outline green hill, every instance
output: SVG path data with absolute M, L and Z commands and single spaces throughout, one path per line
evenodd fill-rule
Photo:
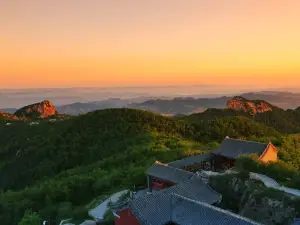
M 131 109 L 106 109 L 63 120 L 58 119 L 55 121 L 39 120 L 38 124 L 31 125 L 32 121 L 12 121 L 8 127 L 5 122 L 0 120 L 0 220 L 2 225 L 17 225 L 27 209 L 31 209 L 42 217 L 56 221 L 67 218 L 82 207 L 98 196 L 103 196 L 117 190 L 139 186 L 144 186 L 146 182 L 144 172 L 156 160 L 164 162 L 176 160 L 185 156 L 211 150 L 212 142 L 221 140 L 226 136 L 254 139 L 263 138 L 280 138 L 280 133 L 273 128 L 257 122 L 259 119 L 270 118 L 264 113 L 257 114 L 256 118 L 244 112 L 231 109 L 209 109 L 203 113 L 180 117 L 176 119 L 163 116 L 146 111 Z M 291 157 L 294 153 L 293 147 L 286 147 L 281 158 L 296 165 L 300 161 L 295 157 Z M 290 120 L 297 120 L 297 112 L 279 111 L 274 118 L 290 115 Z M 294 140 L 288 140 L 286 146 Z M 268 123 L 274 122 L 271 118 Z M 282 123 L 275 120 L 276 124 Z
M 192 131 L 186 124 L 158 115 L 144 111 L 128 109 L 107 109 L 109 110 L 97 111 L 65 121 L 60 121 L 56 123 L 42 122 L 38 125 L 30 126 L 25 122 L 14 123 L 8 127 L 3 125 L 0 129 L 1 133 L 0 142 L 1 140 L 0 153 L 1 160 L 0 167 L 0 185 L 1 189 L 16 189 L 21 188 L 45 177 L 51 176 L 68 169 L 83 165 L 87 165 L 101 159 L 117 154 L 123 154 L 141 141 L 146 142 L 144 146 L 152 144 L 156 141 L 155 139 L 167 136 L 166 141 L 171 143 L 163 143 L 162 148 L 173 147 L 181 137 L 192 137 Z
M 214 119 L 208 119 L 209 114 L 203 113 L 205 114 L 197 114 L 186 117 L 180 119 L 191 125 L 197 133 L 196 134 L 198 139 L 207 142 L 216 141 L 220 141 L 224 139 L 224 137 L 229 136 L 233 138 L 240 138 L 257 137 L 255 138 L 264 137 L 279 137 L 280 133 L 273 128 L 265 125 L 265 124 L 254 121 L 250 118 L 242 116 L 223 116 L 216 117 L 216 113 L 210 116 Z M 231 114 L 231 110 L 222 110 L 227 115 Z
M 10 126 L 0 125 L 0 177 L 0 212 L 1 224 L 8 225 L 17 224 L 27 208 L 37 212 L 44 218 L 63 219 L 61 205 L 66 202 L 72 209 L 86 204 L 97 196 L 122 188 L 131 188 L 135 185 L 146 185 L 144 172 L 155 160 L 172 161 L 194 152 L 198 153 L 209 148 L 202 145 L 194 140 L 193 131 L 189 126 L 182 122 L 145 111 L 130 109 L 106 109 L 108 110 L 97 111 L 63 121 L 53 123 L 41 120 L 39 125 L 30 126 L 28 121 L 14 121 Z
M 202 113 L 193 114 L 188 116 L 183 117 L 179 118 L 189 123 L 198 123 L 200 121 L 214 120 L 229 117 L 235 117 L 239 116 L 246 117 L 256 122 L 262 123 L 269 127 L 271 127 L 282 133 L 291 134 L 300 132 L 300 109 L 292 110 L 284 110 L 277 107 L 271 106 L 272 110 L 263 112 L 257 113 L 253 115 L 252 111 L 247 112 L 247 111 L 229 108 L 227 109 L 209 109 Z M 251 101 L 257 104 L 257 102 L 262 103 L 259 101 Z

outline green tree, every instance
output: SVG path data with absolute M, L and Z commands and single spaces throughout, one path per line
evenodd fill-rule
M 35 212 L 30 211 L 32 210 L 27 210 L 24 215 L 20 222 L 19 221 L 18 225 L 40 225 L 41 221 L 40 216 Z

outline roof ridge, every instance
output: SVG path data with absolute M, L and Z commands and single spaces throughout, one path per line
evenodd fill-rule
M 242 216 L 231 212 L 217 207 L 211 205 L 204 202 L 199 201 L 195 200 L 179 195 L 175 193 L 172 193 L 172 195 L 174 195 L 185 200 L 195 203 L 199 205 L 202 205 L 206 207 L 222 213 L 232 216 L 236 218 L 242 219 L 242 220 L 250 222 L 257 225 L 261 225 L 262 224 L 258 223 L 257 222 Z
M 206 152 L 202 152 L 204 153 L 189 156 L 183 157 L 183 158 L 178 160 L 172 161 L 166 164 L 169 165 L 171 163 L 172 163 L 184 160 L 184 159 L 193 158 L 198 156 L 202 156 L 208 153 Z
M 224 140 L 230 139 L 231 140 L 245 142 L 254 143 L 264 145 L 269 145 L 267 144 L 272 143 L 270 142 L 266 143 L 254 141 L 246 140 L 237 139 L 233 138 L 225 138 Z
M 178 171 L 182 171 L 186 173 L 189 173 L 194 175 L 195 173 L 185 170 L 171 166 L 170 166 L 167 164 L 155 163 L 151 166 L 156 165 L 158 165 L 168 167 Z
M 221 194 L 215 190 L 209 185 L 203 181 L 199 174 L 196 172 L 191 179 L 195 176 L 196 176 L 196 178 L 202 182 L 206 187 L 218 195 L 222 198 L 222 194 Z

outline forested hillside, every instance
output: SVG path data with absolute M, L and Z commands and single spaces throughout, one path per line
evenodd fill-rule
M 273 128 L 269 127 L 262 123 L 258 123 L 247 117 L 241 116 L 229 116 L 227 117 L 222 117 L 210 120 L 202 120 L 190 118 L 190 117 L 186 118 L 186 122 L 190 124 L 197 133 L 197 138 L 203 142 L 208 143 L 212 141 L 220 141 L 224 139 L 224 137 L 228 136 L 232 138 L 238 138 L 261 137 L 280 137 L 280 133 Z
M 54 175 L 60 172 L 77 166 L 89 164 L 93 162 L 110 156 L 116 154 L 121 154 L 140 140 L 148 139 L 155 135 L 161 135 L 175 137 L 188 137 L 192 138 L 193 132 L 188 126 L 181 122 L 177 121 L 145 111 L 126 109 L 113 109 L 93 112 L 86 115 L 77 117 L 71 120 L 54 123 L 44 122 L 36 126 L 30 126 L 25 122 L 20 122 L 14 123 L 10 126 L 2 126 L 0 129 L 3 134 L 0 138 L 1 143 L 0 152 L 1 161 L 0 174 L 0 185 L 4 190 L 21 188 L 45 177 Z
M 238 110 L 230 108 L 226 109 L 209 109 L 202 113 L 192 114 L 192 115 L 180 117 L 180 120 L 184 120 L 191 124 L 195 124 L 210 120 L 214 120 L 227 117 L 234 117 L 238 116 L 247 117 L 255 122 L 262 123 L 269 127 L 271 127 L 282 133 L 288 133 L 286 134 L 296 133 L 300 132 L 300 109 L 292 110 L 284 110 L 274 106 L 272 106 L 272 110 L 260 113 L 254 114 L 253 116 L 252 111 L 246 112 L 242 110 Z
M 86 213 L 85 205 L 95 198 L 124 188 L 131 188 L 135 186 L 144 186 L 146 182 L 144 172 L 156 160 L 164 162 L 173 161 L 192 154 L 198 154 L 214 149 L 225 136 L 267 142 L 271 140 L 280 148 L 280 158 L 293 167 L 293 171 L 297 173 L 300 156 L 299 146 L 295 143 L 300 139 L 296 136 L 284 136 L 276 126 L 266 126 L 272 123 L 281 124 L 281 122 L 271 120 L 267 123 L 258 123 L 259 119 L 268 118 L 276 118 L 277 113 L 271 117 L 264 113 L 258 114 L 256 118 L 244 112 L 230 109 L 219 110 L 211 109 L 201 114 L 196 114 L 186 117 L 172 118 L 166 117 L 146 111 L 131 109 L 107 109 L 93 112 L 66 120 L 58 120 L 54 122 L 47 120 L 39 120 L 39 125 L 30 125 L 31 121 L 11 121 L 9 126 L 4 122 L 0 120 L 0 220 L 3 225 L 17 225 L 27 209 L 31 209 L 44 219 L 46 218 L 55 221 Z M 297 111 L 285 112 L 280 111 L 279 116 L 293 115 L 289 119 L 297 120 Z M 297 122 L 292 122 L 295 127 Z
M 1 123 L 0 155 L 1 159 L 0 170 L 0 187 L 2 191 L 0 198 L 0 219 L 4 225 L 16 225 L 27 208 L 37 212 L 44 218 L 51 218 L 55 220 L 64 219 L 67 215 L 62 215 L 66 206 L 69 212 L 89 202 L 95 197 L 122 187 L 132 188 L 134 184 L 145 185 L 145 179 L 144 172 L 155 160 L 168 161 L 176 160 L 186 155 L 208 150 L 210 146 L 204 146 L 194 140 L 193 131 L 189 126 L 179 121 L 144 111 L 128 109 L 110 109 L 94 112 L 68 120 L 52 123 L 42 120 L 39 125 L 31 126 L 25 121 L 15 121 L 9 126 Z

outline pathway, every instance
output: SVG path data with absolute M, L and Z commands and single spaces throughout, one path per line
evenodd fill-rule
M 266 187 L 276 188 L 277 189 L 281 187 L 281 185 L 275 180 L 265 175 L 251 172 L 249 174 L 251 179 L 259 180 L 263 182 L 264 183 Z
M 128 192 L 128 190 L 125 190 L 118 192 L 113 195 L 109 198 L 100 204 L 100 205 L 93 209 L 89 211 L 89 215 L 99 220 L 103 220 L 104 218 L 105 213 L 109 210 L 109 207 L 107 206 L 110 201 L 114 202 L 113 203 L 118 201 L 118 200 L 124 193 Z
M 121 196 L 125 193 L 129 191 L 128 190 L 125 190 L 118 192 L 113 195 L 109 198 L 107 199 L 95 208 L 89 211 L 89 216 L 93 217 L 97 220 L 103 220 L 104 218 L 105 213 L 109 210 L 108 206 L 107 206 L 110 201 L 114 202 L 113 203 L 118 201 Z M 80 224 L 81 225 L 95 224 L 95 221 L 87 220 Z M 67 222 L 71 220 L 72 219 L 65 219 L 67 220 L 62 220 L 60 223 L 60 225 L 64 224 L 65 225 L 75 225 L 70 223 L 65 223 Z
M 265 175 L 251 172 L 249 174 L 251 179 L 258 180 L 262 181 L 266 187 L 273 188 L 278 190 L 283 191 L 291 195 L 295 196 L 300 197 L 300 190 L 286 187 L 285 186 L 281 186 L 277 181 Z M 209 176 L 224 175 L 230 173 L 237 173 L 237 172 L 232 170 L 228 170 L 223 173 L 214 172 L 210 171 L 201 171 L 201 175 L 204 176 Z

